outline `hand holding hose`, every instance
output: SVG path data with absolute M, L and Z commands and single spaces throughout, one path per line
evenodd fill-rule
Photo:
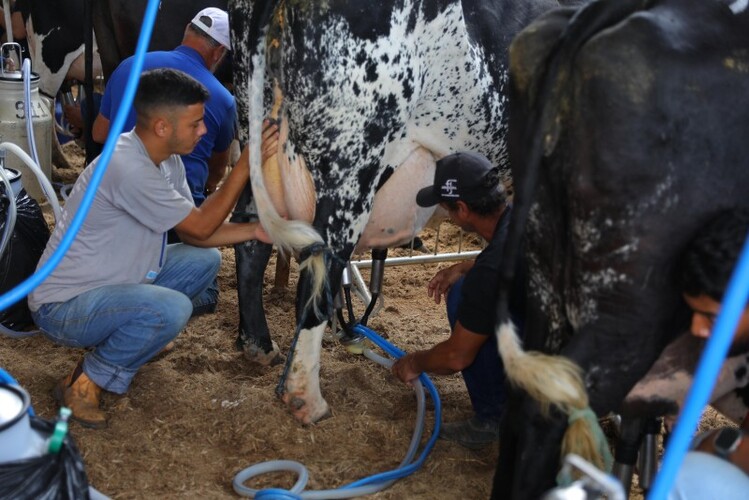
M 422 372 L 421 370 L 418 370 L 416 360 L 416 353 L 410 353 L 403 356 L 399 359 L 395 361 L 391 368 L 391 371 L 396 378 L 407 384 L 412 385 L 415 379 L 417 379 Z

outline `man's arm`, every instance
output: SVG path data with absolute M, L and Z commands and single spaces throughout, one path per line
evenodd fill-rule
M 183 233 L 179 234 L 183 242 L 194 246 L 203 247 L 215 247 L 231 245 L 251 240 L 259 240 L 265 243 L 272 243 L 259 222 L 236 223 L 225 222 L 209 237 L 201 241 Z
M 462 370 L 470 365 L 474 360 L 480 348 L 487 340 L 487 336 L 475 333 L 464 328 L 458 320 L 455 326 L 454 330 L 448 339 L 435 345 L 430 349 L 407 354 L 395 362 L 391 369 L 392 373 L 403 382 L 409 383 L 418 377 L 420 373 L 425 372 L 441 375 L 451 374 Z
M 746 433 L 745 430 L 740 428 L 744 435 L 739 445 L 725 460 L 740 468 L 744 473 L 749 474 L 749 434 Z M 717 455 L 715 445 L 715 438 L 722 428 L 719 428 L 707 433 L 701 440 L 694 451 L 699 451 L 711 454 Z
M 207 246 L 207 242 L 214 241 L 212 238 L 222 224 L 229 225 L 225 220 L 237 201 L 249 178 L 249 150 L 246 145 L 239 159 L 220 189 L 209 196 L 200 207 L 194 207 L 185 219 L 175 226 L 175 230 L 182 240 L 197 246 Z M 263 132 L 262 161 L 264 162 L 276 152 L 278 134 L 277 125 L 267 125 Z M 251 233 L 252 229 L 248 227 L 244 229 L 222 229 L 221 233 L 216 237 L 229 244 L 245 241 L 252 238 L 240 238 Z
M 95 119 L 92 129 L 92 136 L 94 141 L 100 144 L 104 144 L 105 141 L 109 132 L 110 124 L 110 119 L 105 118 L 100 112 Z

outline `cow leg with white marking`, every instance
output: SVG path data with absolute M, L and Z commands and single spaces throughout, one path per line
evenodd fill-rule
M 322 339 L 328 321 L 326 321 L 310 328 L 303 327 L 300 331 L 283 392 L 281 396 L 295 418 L 304 425 L 314 423 L 329 415 L 329 406 L 322 396 L 320 388 L 319 376 Z

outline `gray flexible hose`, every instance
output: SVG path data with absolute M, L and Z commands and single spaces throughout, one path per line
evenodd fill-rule
M 36 147 L 33 125 L 33 116 L 31 110 L 31 85 L 30 81 L 31 75 L 31 60 L 27 58 L 23 60 L 22 68 L 22 72 L 24 84 L 24 111 L 26 119 L 26 126 L 28 143 L 32 158 L 28 161 L 17 152 L 10 149 L 21 158 L 34 173 L 37 177 L 43 192 L 52 207 L 56 221 L 60 219 L 61 209 L 52 185 L 41 170 Z
M 310 491 L 303 491 L 309 475 L 305 466 L 299 462 L 286 460 L 273 460 L 254 465 L 239 472 L 233 480 L 233 487 L 235 492 L 242 496 L 253 498 L 259 490 L 246 487 L 242 484 L 251 478 L 264 473 L 280 471 L 288 471 L 297 472 L 299 477 L 296 483 L 289 491 L 306 500 L 341 499 L 369 495 L 383 490 L 391 486 L 397 480 L 393 480 L 351 488 L 346 488 Z M 423 433 L 426 408 L 426 400 L 423 386 L 417 378 L 413 385 L 417 400 L 416 426 L 406 455 L 399 465 L 401 467 L 409 465 L 416 455 Z M 384 357 L 366 347 L 363 351 L 364 356 L 388 369 L 393 365 L 394 361 Z
M 0 177 L 4 185 L 9 202 L 8 209 L 8 214 L 0 245 L 0 256 L 2 256 L 9 242 L 14 230 L 17 216 L 17 210 L 15 196 L 12 187 L 8 178 L 4 167 L 0 167 Z

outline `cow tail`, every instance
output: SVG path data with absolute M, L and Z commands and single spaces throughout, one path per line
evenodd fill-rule
M 560 95 L 570 74 L 569 66 L 577 50 L 592 36 L 647 5 L 650 0 L 623 0 L 615 2 L 593 2 L 577 11 L 547 57 L 544 74 L 540 76 L 534 103 L 542 103 L 533 107 L 525 128 L 515 132 L 523 145 L 516 158 L 511 154 L 510 163 L 525 164 L 525 169 L 521 171 L 522 181 L 517 184 L 512 217 L 501 268 L 497 312 L 498 326 L 496 332 L 499 351 L 509 380 L 538 402 L 542 412 L 547 416 L 551 405 L 555 405 L 568 416 L 569 423 L 562 445 L 563 457 L 571 451 L 596 464 L 602 464 L 604 460 L 596 435 L 600 429 L 594 415 L 589 408 L 589 400 L 583 379 L 581 368 L 568 358 L 524 351 L 509 313 L 509 291 L 515 275 L 515 268 L 533 198 L 542 166 L 543 153 L 553 151 L 561 110 L 556 106 L 562 100 Z M 517 183 L 521 176 L 512 175 Z M 510 109 L 515 105 L 511 96 Z M 587 418 L 578 418 L 585 413 Z M 510 48 L 511 59 L 514 51 Z
M 561 356 L 553 356 L 534 351 L 523 351 L 514 323 L 505 320 L 497 329 L 498 347 L 505 371 L 511 383 L 521 388 L 539 404 L 542 414 L 548 416 L 551 404 L 555 405 L 567 415 L 569 424 L 562 441 L 561 450 L 561 459 L 572 453 L 582 457 L 604 471 L 608 469 L 605 446 L 595 414 L 589 409 L 589 399 L 584 385 L 581 368 L 568 358 Z
M 511 382 L 529 394 L 532 398 L 538 402 L 544 415 L 548 415 L 550 405 L 554 404 L 560 407 L 565 413 L 569 414 L 578 409 L 588 407 L 588 399 L 582 379 L 582 371 L 580 367 L 566 357 L 548 355 L 534 351 L 524 351 L 512 320 L 501 323 L 497 331 L 499 352 L 506 372 Z
M 265 4 L 265 11 L 259 14 L 262 18 L 261 23 L 265 26 L 260 32 L 256 47 L 251 52 L 250 66 L 252 70 L 248 88 L 249 123 L 250 177 L 254 198 L 262 226 L 279 250 L 286 255 L 314 247 L 324 249 L 325 242 L 313 226 L 303 221 L 287 220 L 281 217 L 272 202 L 265 186 L 261 162 L 262 134 L 262 124 L 264 116 L 264 97 L 266 56 L 265 50 L 267 29 L 273 10 L 271 5 Z M 300 270 L 306 270 L 312 275 L 312 287 L 310 300 L 307 305 L 315 306 L 322 295 L 326 279 L 324 253 L 319 252 L 305 252 L 309 255 L 301 262 Z

